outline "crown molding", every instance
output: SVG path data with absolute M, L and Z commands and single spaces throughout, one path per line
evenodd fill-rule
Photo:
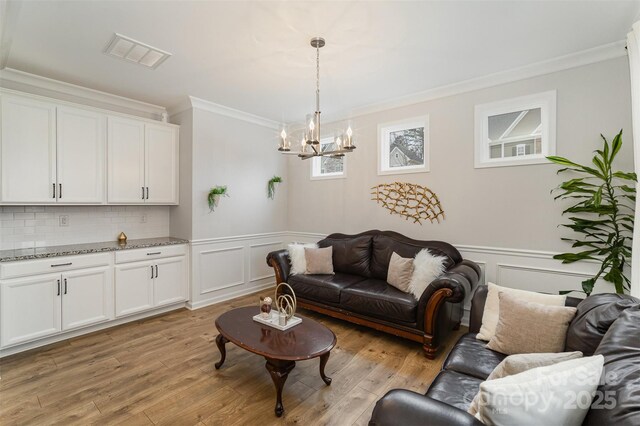
M 183 112 L 189 109 L 198 109 L 224 116 L 229 117 L 265 127 L 276 130 L 281 127 L 281 123 L 267 118 L 232 108 L 189 95 L 185 100 L 169 108 L 168 111 L 170 116 Z
M 102 108 L 108 109 L 117 108 L 136 115 L 143 114 L 155 119 L 167 110 L 164 107 L 80 86 L 9 68 L 0 70 L 0 87 L 22 91 L 52 97 L 61 97 L 56 95 L 61 95 L 65 99 L 80 103 L 87 103 Z
M 383 102 L 362 106 L 338 113 L 325 116 L 325 122 L 339 121 L 365 115 L 460 94 L 492 87 L 587 65 L 626 56 L 626 40 L 622 40 L 578 52 L 554 58 L 513 69 L 471 79 L 388 100 Z

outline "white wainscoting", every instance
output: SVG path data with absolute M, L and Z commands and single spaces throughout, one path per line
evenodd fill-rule
M 285 247 L 288 240 L 286 231 L 261 234 L 236 236 L 192 241 L 191 246 L 192 272 L 191 295 L 189 307 L 194 309 L 271 287 L 275 284 L 274 270 L 266 264 L 266 257 L 268 253 Z
M 191 299 L 189 307 L 194 309 L 271 287 L 275 282 L 273 269 L 266 264 L 266 257 L 269 252 L 285 248 L 291 242 L 312 243 L 324 238 L 326 234 L 288 231 L 191 241 L 192 272 Z M 476 262 L 482 270 L 480 283 L 493 282 L 503 286 L 541 292 L 554 293 L 563 290 L 577 290 L 572 295 L 582 298 L 581 282 L 597 273 L 598 263 L 593 261 L 578 262 L 573 264 L 564 264 L 552 258 L 555 253 L 551 252 L 454 244 L 464 258 Z M 613 291 L 610 284 L 600 281 L 596 284 L 595 292 Z M 471 297 L 470 293 L 465 302 L 465 314 L 463 318 L 463 324 L 467 325 Z

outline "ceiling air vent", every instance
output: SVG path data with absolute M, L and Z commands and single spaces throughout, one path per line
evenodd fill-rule
M 172 54 L 140 42 L 128 37 L 115 33 L 105 50 L 105 53 L 132 63 L 135 63 L 153 69 L 155 69 Z

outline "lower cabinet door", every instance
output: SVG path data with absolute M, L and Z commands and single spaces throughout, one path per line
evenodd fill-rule
M 61 331 L 61 274 L 47 274 L 35 277 L 12 279 L 0 282 L 0 331 L 1 337 L 0 342 L 2 347 L 9 346 L 34 340 L 56 334 Z
M 153 308 L 153 277 L 155 274 L 155 269 L 151 262 L 136 262 L 128 264 L 118 265 L 115 268 L 115 316 L 119 317 L 147 310 Z
M 67 272 L 62 275 L 62 329 L 65 331 L 113 319 L 113 279 L 110 267 L 100 267 Z
M 157 270 L 154 285 L 154 306 L 160 306 L 180 302 L 186 300 L 186 285 L 187 281 L 186 274 L 186 256 L 180 256 L 156 260 Z

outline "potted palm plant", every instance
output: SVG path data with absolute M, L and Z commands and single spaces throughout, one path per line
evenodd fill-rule
M 602 134 L 603 144 L 602 149 L 596 150 L 591 165 L 582 165 L 562 157 L 554 156 L 546 157 L 553 163 L 564 166 L 558 173 L 571 173 L 578 176 L 564 182 L 553 191 L 557 194 L 554 199 L 566 200 L 574 203 L 561 214 L 568 215 L 569 223 L 561 225 L 579 234 L 577 238 L 561 238 L 569 242 L 578 252 L 558 254 L 553 257 L 567 264 L 582 260 L 594 260 L 600 263 L 599 271 L 592 277 L 582 282 L 582 289 L 588 295 L 592 292 L 596 281 L 600 278 L 613 284 L 617 293 L 623 293 L 630 288 L 630 280 L 624 273 L 624 268 L 629 265 L 631 254 L 631 242 L 633 231 L 636 194 L 635 185 L 637 181 L 636 173 L 631 172 L 615 171 L 613 163 L 622 146 L 622 129 L 610 143 Z

